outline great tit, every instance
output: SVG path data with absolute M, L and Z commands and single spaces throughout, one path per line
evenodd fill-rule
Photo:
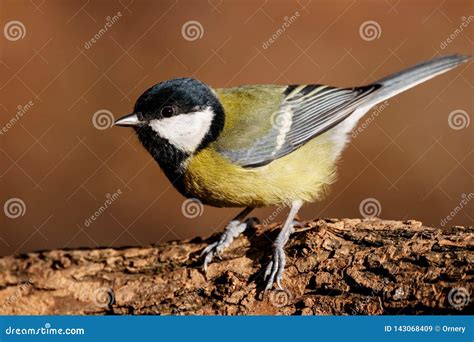
M 336 180 L 336 163 L 348 141 L 349 135 L 361 117 L 375 105 L 425 81 L 443 73 L 468 60 L 468 56 L 451 55 L 424 62 L 365 86 L 349 88 L 341 88 L 315 84 L 307 85 L 251 85 L 220 89 L 214 89 L 195 79 L 181 78 L 161 82 L 146 90 L 138 99 L 132 113 L 117 120 L 114 125 L 133 127 L 141 143 L 152 156 L 178 191 L 187 198 L 197 199 L 206 204 L 219 207 L 246 207 L 243 211 L 227 225 L 219 240 L 203 250 L 205 270 L 215 255 L 219 255 L 246 227 L 245 217 L 255 208 L 276 205 L 289 205 L 290 212 L 274 244 L 273 257 L 265 271 L 266 289 L 271 289 L 275 281 L 280 289 L 285 263 L 284 247 L 293 229 L 293 220 L 303 203 L 320 200 L 325 194 L 327 186 Z

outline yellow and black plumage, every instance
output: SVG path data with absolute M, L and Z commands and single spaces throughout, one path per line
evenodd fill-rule
M 159 164 L 170 180 L 184 196 L 198 199 L 204 203 L 220 207 L 247 207 L 242 213 L 229 223 L 220 239 L 204 250 L 206 267 L 215 255 L 221 253 L 246 226 L 243 220 L 253 208 L 273 205 L 290 204 L 290 213 L 275 243 L 273 258 L 265 273 L 268 279 L 267 288 L 271 287 L 275 280 L 280 288 L 285 262 L 285 256 L 283 248 L 291 233 L 294 216 L 303 203 L 316 201 L 322 198 L 328 185 L 335 181 L 336 163 L 348 140 L 348 135 L 361 117 L 375 105 L 403 91 L 453 68 L 469 58 L 455 55 L 431 60 L 385 78 L 366 86 L 351 88 L 339 88 L 320 85 L 257 85 L 214 90 L 199 81 L 188 78 L 176 79 L 160 83 L 147 90 L 137 101 L 133 113 L 118 120 L 116 125 L 133 126 L 141 142 Z

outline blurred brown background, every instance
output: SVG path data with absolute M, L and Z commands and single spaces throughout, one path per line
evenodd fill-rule
M 183 76 L 195 77 L 215 87 L 264 83 L 324 83 L 340 86 L 353 86 L 367 83 L 434 56 L 452 53 L 473 54 L 474 1 L 305 1 L 173 1 L 1 0 L 0 12 L 0 144 L 0 255 L 60 247 L 137 245 L 210 234 L 221 229 L 239 210 L 205 207 L 201 216 L 187 218 L 182 213 L 183 198 L 175 191 L 129 129 L 108 128 L 110 119 L 130 112 L 136 99 L 146 88 L 162 80 Z M 338 181 L 325 201 L 306 206 L 299 215 L 304 218 L 325 217 L 361 217 L 360 203 L 373 197 L 379 217 L 391 219 L 419 219 L 430 225 L 472 224 L 474 201 L 469 201 L 473 188 L 473 125 L 469 121 L 473 108 L 474 69 L 471 62 L 397 97 L 371 116 L 373 120 L 352 141 L 343 156 Z M 91 223 L 85 221 L 103 206 L 107 198 L 112 203 Z M 265 220 L 276 208 L 258 209 L 254 214 Z M 451 220 L 444 224 L 441 220 L 449 215 Z

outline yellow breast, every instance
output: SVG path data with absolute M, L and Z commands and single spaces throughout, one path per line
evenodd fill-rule
M 219 154 L 212 145 L 196 154 L 189 162 L 184 178 L 184 186 L 189 194 L 205 203 L 216 206 L 235 207 L 242 207 L 247 206 L 258 207 L 282 204 L 292 200 L 299 199 L 305 202 L 312 202 L 320 199 L 325 195 L 326 186 L 335 181 L 335 164 L 331 143 L 324 134 L 310 141 L 295 151 L 264 166 L 256 168 L 243 168 L 230 162 Z

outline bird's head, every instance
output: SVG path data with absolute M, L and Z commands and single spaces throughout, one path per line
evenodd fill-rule
M 141 95 L 136 102 L 133 113 L 125 116 L 115 121 L 116 126 L 130 126 L 134 128 L 140 140 L 145 147 L 163 167 L 162 163 L 182 163 L 186 158 L 203 148 L 216 139 L 224 125 L 224 110 L 213 90 L 202 82 L 189 78 L 179 78 L 156 84 Z

